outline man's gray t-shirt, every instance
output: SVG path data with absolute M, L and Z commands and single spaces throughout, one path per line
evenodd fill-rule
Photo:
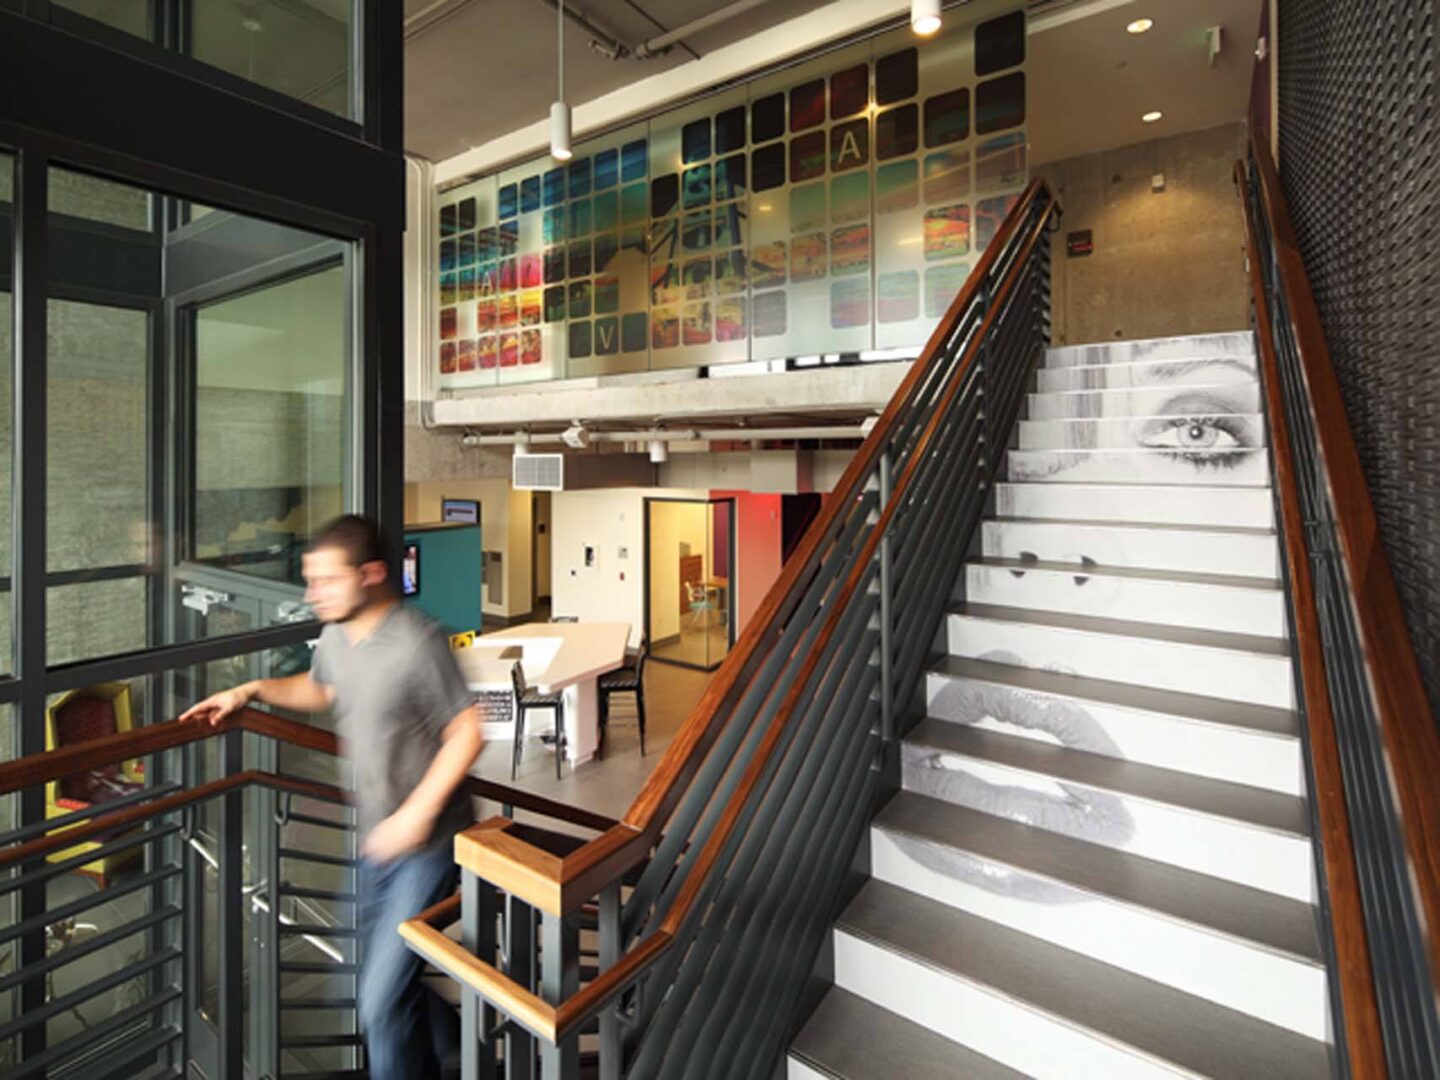
M 408 605 L 395 603 L 366 637 L 352 645 L 340 625 L 326 625 L 314 650 L 310 678 L 334 690 L 334 710 L 347 759 L 352 763 L 360 837 L 398 808 L 420 782 L 441 747 L 443 731 L 453 718 L 475 702 L 440 628 Z M 459 788 L 437 820 L 432 838 L 452 833 L 474 823 L 470 798 Z

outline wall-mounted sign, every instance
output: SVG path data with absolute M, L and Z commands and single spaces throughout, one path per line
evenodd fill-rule
M 1067 257 L 1087 256 L 1093 252 L 1093 246 L 1092 231 L 1087 229 L 1067 233 Z

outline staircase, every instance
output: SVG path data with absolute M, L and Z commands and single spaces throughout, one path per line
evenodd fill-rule
M 1331 1007 L 1316 922 L 1314 865 L 1253 335 L 1237 333 L 1049 349 L 972 559 L 963 567 L 964 602 L 947 615 L 945 653 L 927 671 L 927 713 L 902 744 L 902 788 L 870 826 L 871 876 L 833 927 L 834 986 L 789 1049 L 789 1078 L 1127 1077 L 1178 1076 L 1312 1078 L 1330 1075 Z

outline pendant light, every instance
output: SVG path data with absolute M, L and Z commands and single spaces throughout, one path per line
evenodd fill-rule
M 572 157 L 571 140 L 571 112 L 564 95 L 563 70 L 563 48 L 564 0 L 557 0 L 557 99 L 552 105 L 550 111 L 550 151 L 553 158 L 560 161 L 567 161 Z
M 933 36 L 941 27 L 941 0 L 911 0 L 910 23 L 915 34 L 924 37 Z

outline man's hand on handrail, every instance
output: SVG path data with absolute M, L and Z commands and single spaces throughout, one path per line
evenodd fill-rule
M 329 708 L 333 701 L 333 690 L 312 680 L 307 672 L 283 678 L 251 681 L 211 696 L 193 706 L 179 717 L 182 722 L 201 721 L 216 727 L 226 718 L 256 700 L 293 711 L 318 712 Z

